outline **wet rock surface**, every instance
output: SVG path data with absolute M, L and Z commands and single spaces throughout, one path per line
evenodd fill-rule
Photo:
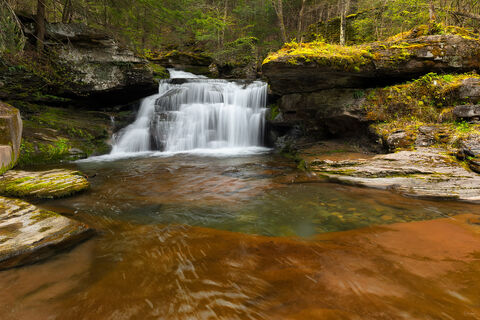
M 384 155 L 379 155 L 367 160 L 362 159 L 354 160 L 335 161 L 323 160 L 311 162 L 311 169 L 320 176 L 324 176 L 333 181 L 356 185 L 385 189 L 390 189 L 406 195 L 430 198 L 461 200 L 475 202 L 480 202 L 480 175 L 467 170 L 452 157 L 448 156 L 444 150 L 431 148 L 419 148 L 415 151 L 405 151 Z
M 8 196 L 19 197 L 50 199 L 51 198 L 58 198 L 68 196 L 78 192 L 83 191 L 89 188 L 89 182 L 79 171 L 75 171 L 63 169 L 37 172 L 19 171 L 9 171 L 0 178 L 0 194 Z
M 20 112 L 15 108 L 5 103 L 0 102 L 0 174 L 14 166 L 18 159 L 20 151 L 20 146 L 22 135 L 23 124 L 20 116 Z
M 92 236 L 94 231 L 86 225 L 53 212 L 40 209 L 24 201 L 8 198 L 0 197 L 0 270 L 21 266 L 27 264 L 34 263 L 53 255 L 62 249 L 70 247 Z

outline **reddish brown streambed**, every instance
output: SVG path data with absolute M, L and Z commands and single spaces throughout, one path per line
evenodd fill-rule
M 480 229 L 477 206 L 452 202 L 437 202 L 408 199 L 386 192 L 320 183 L 290 184 L 298 173 L 287 163 L 267 155 L 235 158 L 236 159 L 181 156 L 169 158 L 143 158 L 104 163 L 81 164 L 80 168 L 92 176 L 92 190 L 76 197 L 42 204 L 91 224 L 99 231 L 98 236 L 48 261 L 27 267 L 0 272 L 0 314 L 3 319 L 480 319 Z

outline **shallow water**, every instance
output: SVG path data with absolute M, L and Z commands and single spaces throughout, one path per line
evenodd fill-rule
M 164 156 L 150 154 L 134 158 L 80 162 L 76 166 L 90 177 L 92 188 L 87 192 L 71 198 L 45 202 L 40 205 L 83 221 L 98 230 L 98 236 L 41 264 L 0 272 L 0 313 L 4 319 L 476 319 L 480 316 L 480 253 L 480 231 L 476 224 L 479 206 L 455 202 L 437 202 L 406 198 L 387 191 L 357 188 L 314 181 L 287 159 L 264 153 L 239 156 L 209 156 L 199 153 Z

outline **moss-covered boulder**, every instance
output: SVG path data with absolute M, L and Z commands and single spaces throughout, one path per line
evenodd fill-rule
M 23 126 L 19 110 L 5 103 L 0 102 L 0 174 L 3 174 L 7 170 L 13 167 L 16 163 L 19 157 Z
M 435 26 L 422 26 L 409 32 L 391 38 L 385 41 L 356 46 L 343 46 L 328 44 L 320 41 L 308 43 L 288 43 L 280 50 L 271 54 L 264 60 L 262 69 L 264 74 L 268 79 L 274 93 L 281 95 L 292 93 L 312 92 L 325 89 L 338 88 L 362 88 L 408 80 L 430 72 L 465 72 L 478 69 L 480 65 L 480 41 L 478 36 L 458 28 Z
M 26 202 L 20 200 L 0 197 L 0 270 L 16 267 L 31 263 L 34 263 L 56 254 L 60 250 L 68 248 L 92 236 L 94 231 L 86 225 L 53 212 L 40 209 Z
M 0 178 L 0 194 L 7 196 L 27 198 L 39 198 L 44 199 L 65 197 L 85 190 L 89 188 L 89 183 L 83 174 L 77 171 L 60 169 L 56 170 L 34 172 L 20 171 L 9 171 Z

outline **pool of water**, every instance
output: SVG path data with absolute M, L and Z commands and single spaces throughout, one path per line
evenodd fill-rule
M 90 190 L 74 197 L 38 203 L 43 206 L 87 223 L 98 231 L 94 238 L 45 262 L 0 273 L 1 295 L 0 312 L 5 319 L 315 319 L 473 319 L 479 316 L 480 295 L 468 278 L 479 269 L 477 250 L 480 240 L 472 234 L 478 231 L 457 227 L 456 216 L 476 216 L 480 206 L 456 202 L 429 201 L 407 198 L 387 191 L 359 188 L 322 182 L 297 169 L 290 160 L 266 152 L 233 157 L 196 154 L 154 155 L 113 160 L 99 159 L 81 162 L 73 165 L 88 175 L 92 185 Z M 466 239 L 458 246 L 452 238 Z M 429 250 L 414 249 L 429 244 Z M 417 306 L 418 301 L 425 303 L 424 307 Z

